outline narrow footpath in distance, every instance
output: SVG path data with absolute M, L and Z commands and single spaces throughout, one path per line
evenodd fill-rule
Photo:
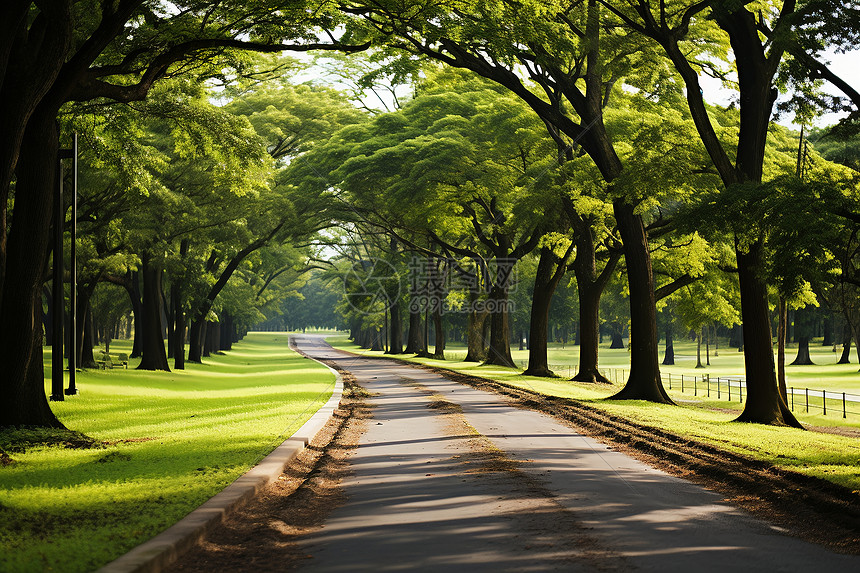
M 323 528 L 301 542 L 310 557 L 301 569 L 312 571 L 471 571 L 622 570 L 697 571 L 791 571 L 858 570 L 860 557 L 832 553 L 824 548 L 793 538 L 723 502 L 719 495 L 645 465 L 575 431 L 548 416 L 508 405 L 503 397 L 466 386 L 424 370 L 384 360 L 359 357 L 332 349 L 319 338 L 303 337 L 295 341 L 300 349 L 314 358 L 332 361 L 351 373 L 370 392 L 373 417 L 350 460 L 353 475 L 343 482 L 347 502 L 332 512 Z

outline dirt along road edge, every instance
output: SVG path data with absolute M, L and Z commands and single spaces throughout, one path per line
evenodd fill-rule
M 251 567 L 260 570 L 281 570 L 301 565 L 309 571 L 409 570 L 566 570 L 647 569 L 676 570 L 732 567 L 739 570 L 788 567 L 858 566 L 857 557 L 836 554 L 783 535 L 784 528 L 749 518 L 711 492 L 644 466 L 604 445 L 588 440 L 568 426 L 553 426 L 551 437 L 531 435 L 539 424 L 559 422 L 532 411 L 523 426 L 501 428 L 499 418 L 508 423 L 523 406 L 464 386 L 410 364 L 405 371 L 380 375 L 393 362 L 363 358 L 332 350 L 316 339 L 309 353 L 337 368 L 354 370 L 368 390 L 372 407 L 359 406 L 356 426 L 332 439 L 334 456 L 320 451 L 303 476 L 289 470 L 285 480 L 299 480 L 293 502 L 284 505 L 271 490 L 261 507 L 283 506 L 289 514 L 305 513 L 305 523 L 291 524 L 284 513 L 247 513 L 244 518 L 257 526 L 229 539 L 243 527 L 227 524 L 226 538 L 202 543 L 175 571 L 196 571 Z M 422 453 L 421 431 L 403 442 L 411 444 L 399 453 L 368 459 L 362 452 L 382 451 L 400 440 L 387 434 L 398 424 L 412 432 L 426 416 L 447 427 L 445 448 Z M 440 528 L 434 528 L 442 504 L 462 499 L 463 483 L 490 475 L 494 484 L 474 509 L 472 501 L 459 507 L 474 510 L 463 520 L 442 519 Z M 501 520 L 518 521 L 525 529 L 514 532 L 482 519 L 494 512 Z M 428 496 L 441 481 L 454 479 L 454 489 L 433 502 Z M 589 458 L 585 468 L 571 471 L 562 467 L 570 457 Z M 615 482 L 609 499 L 599 499 L 607 480 Z M 485 501 L 494 496 L 507 508 L 499 512 Z M 465 452 L 449 446 L 456 440 L 472 442 Z M 412 467 L 405 477 L 388 470 L 397 465 Z M 549 462 L 531 454 L 542 449 L 552 452 Z M 616 427 L 611 431 L 621 444 L 630 440 Z M 470 538 L 479 542 L 458 551 L 457 543 Z M 643 500 L 652 505 L 635 510 L 632 500 Z M 518 394 L 516 401 L 535 402 L 535 398 Z M 540 521 L 542 515 L 553 515 L 550 526 Z M 504 540 L 490 551 L 480 551 L 485 546 L 492 547 L 495 539 Z M 371 507 L 379 498 L 388 499 L 379 509 Z M 487 380 L 458 381 L 487 386 Z M 594 431 L 597 423 L 586 419 L 584 425 Z M 377 369 L 375 376 L 360 370 Z M 406 392 L 398 398 L 385 395 Z M 511 389 L 493 388 L 509 394 Z

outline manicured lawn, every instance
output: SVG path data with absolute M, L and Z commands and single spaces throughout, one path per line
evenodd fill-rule
M 0 571 L 92 571 L 167 528 L 241 475 L 301 426 L 330 397 L 335 377 L 325 367 L 289 351 L 287 333 L 251 333 L 229 353 L 208 357 L 203 365 L 189 364 L 184 372 L 156 373 L 131 369 L 77 372 L 79 395 L 51 405 L 64 425 L 98 441 L 97 447 L 34 446 L 22 453 L 15 443 L 22 435 L 7 432 L 0 434 L 0 446 L 15 462 L 0 469 Z M 111 353 L 127 352 L 116 342 L 111 345 Z M 45 388 L 50 389 L 49 370 Z
M 731 422 L 743 408 L 742 403 L 727 400 L 724 386 L 721 400 L 704 396 L 703 387 L 699 386 L 698 396 L 694 396 L 689 385 L 683 395 L 677 383 L 669 393 L 679 406 L 658 405 L 640 401 L 613 401 L 605 399 L 622 388 L 622 369 L 629 371 L 629 356 L 626 350 L 601 349 L 601 367 L 610 371 L 615 384 L 607 386 L 571 382 L 565 378 L 549 379 L 522 376 L 519 370 L 461 362 L 466 350 L 453 347 L 445 355 L 459 360 L 433 360 L 402 355 L 397 357 L 491 379 L 544 394 L 572 398 L 631 420 L 663 429 L 804 473 L 828 479 L 860 492 L 860 440 L 854 437 L 811 431 Z M 788 385 L 800 386 L 801 381 L 831 390 L 860 391 L 860 383 L 856 360 L 850 365 L 834 365 L 837 359 L 830 349 L 813 348 L 813 359 L 818 365 L 788 367 Z M 695 345 L 676 344 L 678 366 L 663 369 L 664 381 L 670 371 L 675 381 L 680 381 L 680 374 L 701 376 L 701 372 L 709 372 L 712 380 L 719 376 L 743 375 L 743 356 L 734 349 L 721 350 L 719 357 L 712 356 L 710 369 L 695 369 Z M 806 414 L 796 401 L 795 413 L 803 423 L 813 426 L 838 426 L 852 430 L 860 429 L 860 414 L 842 420 L 841 411 L 822 415 L 820 408 Z M 550 349 L 549 361 L 560 375 L 568 376 L 558 365 L 571 364 L 575 373 L 577 347 Z M 329 337 L 328 341 L 338 348 L 362 354 L 378 355 L 382 353 L 361 350 L 343 335 Z M 527 359 L 527 352 L 515 350 L 513 354 L 516 361 Z M 854 405 L 854 411 L 860 411 L 860 405 Z

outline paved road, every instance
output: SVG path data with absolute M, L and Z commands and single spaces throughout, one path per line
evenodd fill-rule
M 343 483 L 349 501 L 333 512 L 323 529 L 304 540 L 304 548 L 311 557 L 302 568 L 309 571 L 592 571 L 596 570 L 711 571 L 860 571 L 860 557 L 834 554 L 820 547 L 781 534 L 777 529 L 723 503 L 719 495 L 647 466 L 574 431 L 543 414 L 510 407 L 500 396 L 452 382 L 439 375 L 383 360 L 358 357 L 331 349 L 322 339 L 308 336 L 297 339 L 298 347 L 312 356 L 334 360 L 357 376 L 359 383 L 372 392 L 373 420 L 351 460 L 354 475 Z

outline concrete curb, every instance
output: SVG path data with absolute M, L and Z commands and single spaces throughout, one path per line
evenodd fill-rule
M 286 465 L 302 451 L 326 424 L 339 404 L 342 395 L 343 387 L 341 374 L 329 367 L 336 377 L 334 390 L 331 397 L 308 421 L 257 465 L 171 527 L 99 569 L 96 573 L 158 573 L 190 549 L 210 530 L 237 507 L 251 499 L 264 487 L 277 480 Z

